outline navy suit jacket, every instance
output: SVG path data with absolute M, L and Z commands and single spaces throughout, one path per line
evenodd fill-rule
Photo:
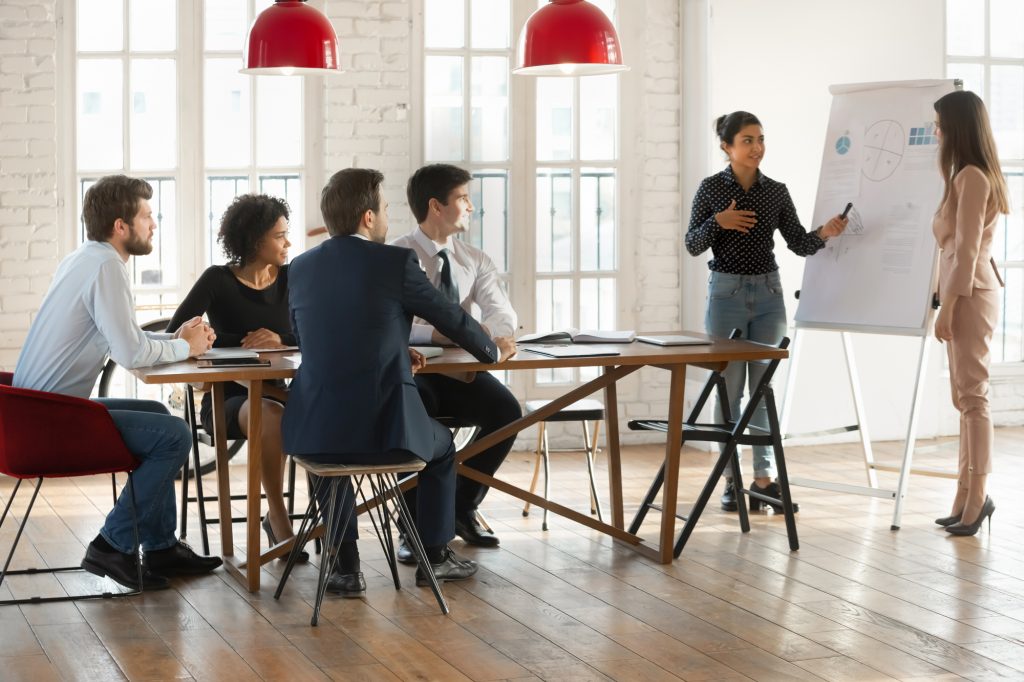
M 498 362 L 497 347 L 478 323 L 460 307 L 448 301 L 427 279 L 413 250 L 375 243 L 354 236 L 334 237 L 296 258 L 289 268 L 289 304 L 293 327 L 303 358 L 292 384 L 282 424 L 284 450 L 291 454 L 373 454 L 401 448 L 429 462 L 434 452 L 434 425 L 425 410 L 412 375 L 408 344 L 412 316 L 423 318 L 482 362 Z

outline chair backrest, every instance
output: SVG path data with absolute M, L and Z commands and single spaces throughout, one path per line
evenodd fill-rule
M 128 450 L 106 408 L 98 403 L 77 397 L 13 387 L 3 383 L 0 376 L 0 473 L 17 478 L 58 477 L 90 475 L 134 470 L 139 462 Z

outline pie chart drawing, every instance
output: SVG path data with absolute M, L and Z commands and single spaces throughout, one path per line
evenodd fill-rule
M 836 151 L 840 155 L 844 155 L 848 153 L 850 149 L 851 145 L 851 141 L 849 137 L 845 135 L 838 138 L 835 144 Z
M 868 127 L 865 136 L 862 171 L 863 175 L 869 180 L 879 182 L 886 180 L 898 167 L 904 152 L 904 130 L 899 122 L 892 120 L 880 120 Z

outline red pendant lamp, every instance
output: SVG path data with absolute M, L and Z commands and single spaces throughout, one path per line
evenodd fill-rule
M 512 69 L 515 74 L 543 76 L 579 76 L 605 74 L 625 71 L 630 68 L 622 64 L 620 42 L 613 24 L 600 8 L 584 0 L 550 0 L 549 4 L 539 9 L 529 18 L 520 35 L 518 55 L 518 68 Z
M 239 72 L 254 75 L 331 75 L 340 73 L 338 42 L 336 33 L 328 18 L 316 8 L 309 6 L 305 0 L 276 0 L 274 4 L 260 13 L 249 30 L 245 48 L 245 67 Z

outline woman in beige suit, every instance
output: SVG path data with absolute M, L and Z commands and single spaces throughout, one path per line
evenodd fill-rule
M 985 493 L 986 478 L 991 469 L 993 430 L 988 401 L 990 344 L 998 315 L 998 287 L 1003 286 L 990 251 L 999 213 L 1008 213 L 1007 189 L 1001 170 L 986 110 L 980 98 L 970 91 L 955 91 L 935 101 L 940 167 L 945 184 L 943 199 L 933 222 L 933 232 L 941 250 L 939 273 L 940 312 L 935 323 L 935 336 L 947 344 L 953 403 L 960 413 L 960 441 L 958 485 L 950 516 L 935 520 L 953 535 L 974 535 L 995 509 L 994 503 Z

